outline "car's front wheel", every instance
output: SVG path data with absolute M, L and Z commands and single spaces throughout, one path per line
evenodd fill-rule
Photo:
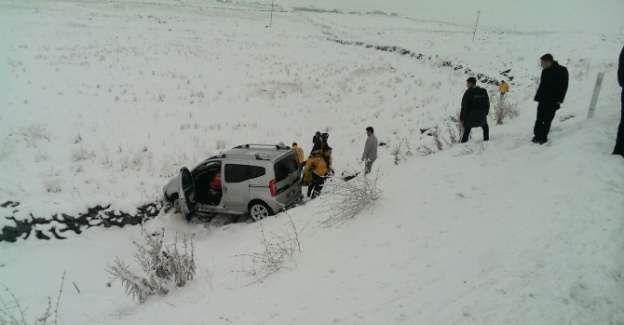
M 273 215 L 273 211 L 263 202 L 257 201 L 250 203 L 249 212 L 251 217 L 254 221 L 258 221 L 263 219 L 269 216 Z

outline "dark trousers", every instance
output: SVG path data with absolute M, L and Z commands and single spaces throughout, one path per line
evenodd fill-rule
M 616 142 L 616 144 L 614 149 L 613 154 L 622 155 L 624 158 L 624 89 L 622 90 L 621 99 L 621 118 L 617 133 Z
M 312 198 L 313 199 L 320 194 L 323 188 L 325 180 L 326 179 L 314 173 L 312 173 L 312 181 L 308 188 L 307 192 L 307 196 Z
M 480 127 L 483 129 L 483 140 L 485 141 L 489 141 L 489 127 L 487 123 Z M 463 135 L 461 141 L 461 143 L 464 143 L 468 141 L 470 133 L 472 128 L 470 127 L 465 127 Z
M 550 130 L 552 121 L 554 119 L 556 112 L 559 107 L 557 103 L 553 102 L 539 102 L 537 109 L 537 115 L 535 124 L 534 129 L 534 135 L 537 140 L 546 142 L 548 138 L 548 134 Z

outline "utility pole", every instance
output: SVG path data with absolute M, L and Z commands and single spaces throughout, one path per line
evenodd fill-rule
M 476 21 L 475 26 L 473 33 L 473 41 L 472 39 L 473 43 L 475 38 L 476 32 L 476 31 L 479 19 L 480 14 L 480 10 L 478 10 L 478 13 Z
M 272 0 L 271 12 L 270 19 L 270 23 L 269 27 L 272 27 L 272 18 L 274 6 L 274 0 Z

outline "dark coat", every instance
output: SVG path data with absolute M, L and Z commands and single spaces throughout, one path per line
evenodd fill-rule
M 619 57 L 618 76 L 618 81 L 620 86 L 623 87 L 624 87 L 624 47 L 621 52 Z
M 475 86 L 475 87 L 467 89 L 462 99 L 460 115 L 460 120 L 462 121 L 465 128 L 482 126 L 487 124 L 487 116 L 489 112 L 490 104 L 488 93 L 485 89 Z
M 535 101 L 549 103 L 554 103 L 558 102 L 563 103 L 568 87 L 569 74 L 566 67 L 559 65 L 556 60 L 551 67 L 542 70 L 540 82 L 537 92 L 534 98 Z
M 323 147 L 323 139 L 322 135 L 318 134 L 320 135 L 315 135 L 313 138 L 313 147 L 311 151 L 311 154 L 316 151 L 318 151 L 322 149 Z

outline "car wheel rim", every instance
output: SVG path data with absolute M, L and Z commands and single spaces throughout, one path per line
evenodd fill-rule
M 267 208 L 263 206 L 258 204 L 259 205 L 254 205 L 251 210 L 251 215 L 254 220 L 260 220 L 268 216 L 269 215 L 268 212 Z

